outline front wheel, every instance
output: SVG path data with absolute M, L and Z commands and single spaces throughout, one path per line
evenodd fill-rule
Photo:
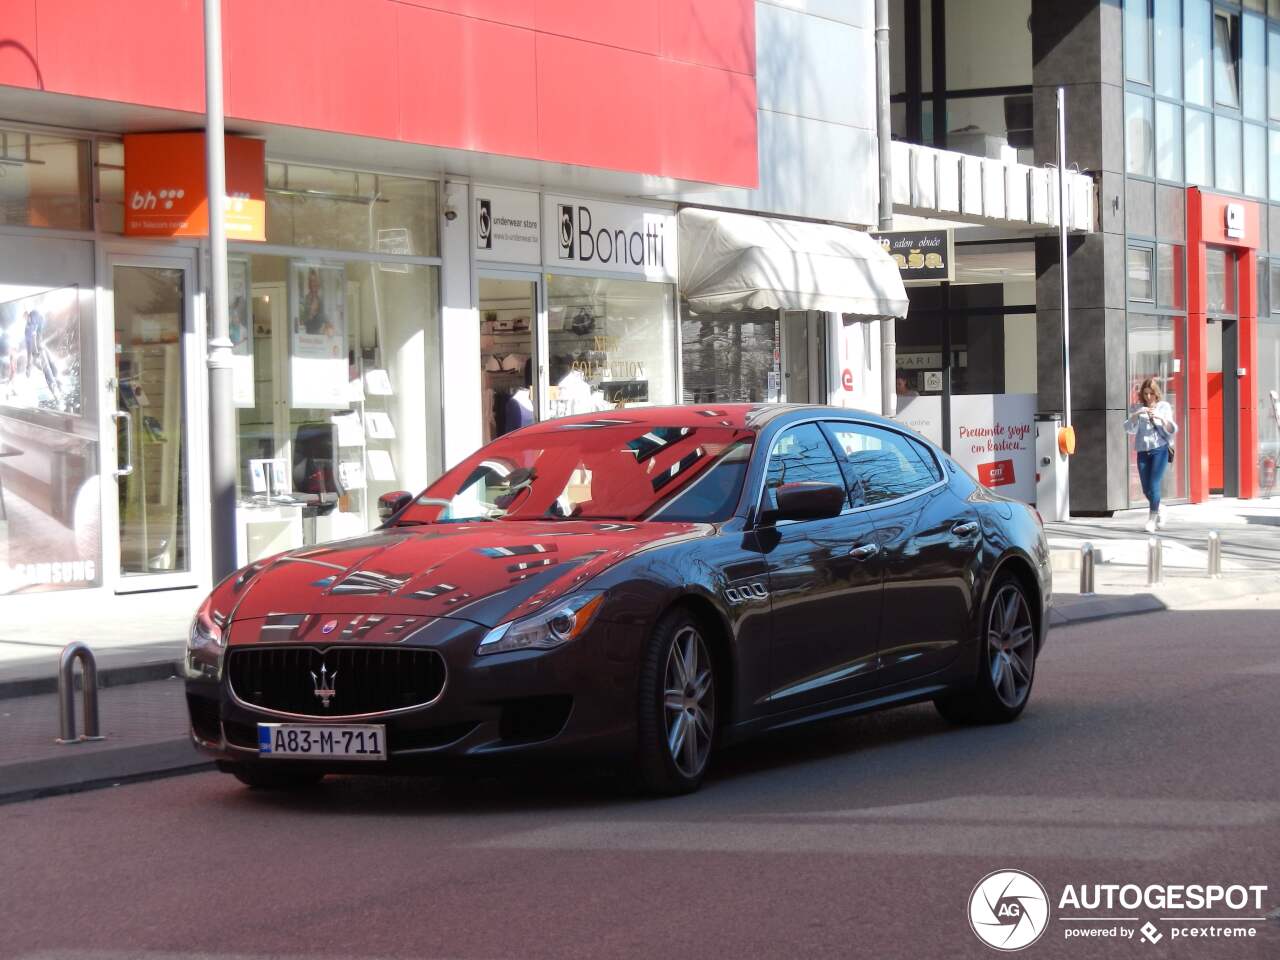
M 639 735 L 639 771 L 642 787 L 652 794 L 673 795 L 695 791 L 702 782 L 716 740 L 716 681 L 714 665 L 700 623 L 688 611 L 676 610 L 662 618 L 650 639 L 641 667 L 638 723 Z
M 978 673 L 971 691 L 949 694 L 936 700 L 935 705 L 944 718 L 955 723 L 1000 723 L 1015 720 L 1027 705 L 1034 679 L 1036 659 L 1036 641 L 1034 625 L 1024 589 L 1015 578 L 1005 577 L 994 583 L 983 618 L 982 649 Z

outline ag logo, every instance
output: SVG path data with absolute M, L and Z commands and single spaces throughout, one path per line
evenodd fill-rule
M 571 204 L 558 204 L 559 232 L 559 259 L 574 259 L 574 240 L 575 226 L 574 209 Z
M 1047 893 L 1042 885 L 1029 874 L 1016 870 L 1001 870 L 989 874 L 976 885 L 969 898 L 969 919 L 971 928 L 978 938 L 994 949 L 1011 952 L 1023 949 L 1038 940 L 1047 927 L 1049 910 Z
M 492 249 L 492 224 L 491 201 L 487 199 L 477 199 L 477 234 L 476 245 L 478 249 Z

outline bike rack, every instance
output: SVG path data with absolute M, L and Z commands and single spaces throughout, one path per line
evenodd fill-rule
M 95 657 L 87 644 L 77 641 L 67 645 L 61 652 L 58 677 L 60 735 L 55 741 L 62 745 L 106 739 L 99 733 L 98 695 Z M 74 697 L 74 666 L 78 659 L 82 665 L 82 708 L 84 716 L 84 734 L 77 737 Z

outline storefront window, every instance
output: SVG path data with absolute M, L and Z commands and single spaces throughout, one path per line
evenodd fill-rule
M 98 195 L 96 221 L 98 229 L 104 232 L 122 234 L 124 229 L 124 169 L 125 159 L 123 142 L 99 140 L 95 143 L 96 155 L 95 165 L 98 182 Z
M 1241 127 L 1240 121 L 1225 116 L 1217 115 L 1214 119 L 1214 145 L 1216 180 L 1217 187 L 1222 190 L 1238 193 L 1243 192 L 1243 178 L 1242 171 L 1243 153 Z
M 1155 106 L 1156 114 L 1156 174 L 1162 180 L 1182 181 L 1183 161 L 1182 136 L 1183 132 L 1182 109 L 1179 105 L 1163 101 L 1157 101 Z
M 1135 403 L 1139 386 L 1147 378 L 1154 378 L 1173 410 L 1176 422 L 1181 426 L 1185 425 L 1186 405 L 1185 378 L 1185 318 L 1132 312 L 1128 313 L 1128 336 L 1129 404 Z M 1180 454 L 1166 474 L 1164 496 L 1170 498 L 1185 498 L 1187 494 L 1187 457 Z M 1144 503 L 1136 465 L 1136 455 L 1131 441 L 1129 447 L 1129 500 L 1134 505 Z
M 1127 255 L 1128 299 L 1137 301 L 1154 302 L 1155 296 L 1155 286 L 1153 272 L 1153 250 L 1149 247 L 1128 247 Z
M 1157 297 L 1160 306 L 1182 311 L 1185 301 L 1185 262 L 1184 249 L 1181 245 L 1158 244 L 1156 248 L 1157 278 Z
M 1149 12 L 1150 0 L 1124 0 L 1124 45 L 1126 78 L 1132 81 L 1149 84 L 1151 80 L 1150 45 L 1150 21 Z
M 267 242 L 278 245 L 420 257 L 438 256 L 436 184 L 431 181 L 268 161 L 267 166 Z
M 1138 176 L 1151 177 L 1155 175 L 1154 158 L 1153 105 L 1150 98 L 1131 93 L 1126 93 L 1126 169 L 1129 174 Z
M 684 403 L 775 402 L 780 399 L 781 375 L 779 332 L 779 311 L 761 310 L 691 315 L 686 311 L 681 324 L 682 350 L 682 399 Z
M 675 403 L 675 324 L 673 287 L 668 284 L 612 279 L 551 275 L 547 276 L 549 403 L 552 417 L 627 406 Z
M 1261 198 L 1266 197 L 1267 187 L 1268 159 L 1267 154 L 1267 130 L 1259 125 L 1245 123 L 1244 128 L 1244 192 L 1249 196 Z
M 1238 15 L 1215 9 L 1213 19 L 1214 98 L 1216 103 L 1230 107 L 1238 107 L 1240 102 L 1239 81 L 1240 29 Z
M 1264 120 L 1266 116 L 1266 95 L 1267 91 L 1266 68 L 1266 26 L 1264 17 L 1251 13 L 1245 13 L 1242 20 L 1241 61 L 1242 83 L 1242 109 L 1245 116 L 1251 119 Z
M 439 414 L 437 268 L 402 262 L 376 263 L 233 254 L 230 272 L 231 333 L 235 348 L 234 394 L 239 411 L 239 540 L 246 550 L 245 562 L 277 551 L 363 533 L 377 523 L 377 497 L 394 489 L 421 490 L 440 470 L 439 440 L 432 428 Z
M 1185 138 L 1186 160 L 1185 168 L 1187 183 L 1203 186 L 1211 186 L 1213 181 L 1213 164 L 1211 115 L 1203 111 L 1188 108 L 1185 112 Z
M 1154 65 L 1155 89 L 1157 94 L 1175 99 L 1181 99 L 1182 80 L 1180 43 L 1181 37 L 1181 0 L 1155 0 L 1154 7 L 1155 30 L 1154 35 Z
M 1264 496 L 1272 496 L 1276 487 L 1277 465 L 1280 461 L 1280 312 L 1260 314 L 1258 326 L 1257 378 L 1258 428 L 1259 446 L 1257 458 L 1259 474 L 1258 479 L 1259 493 Z M 1272 306 L 1278 307 L 1274 294 L 1280 291 L 1280 263 L 1271 263 L 1271 272 L 1273 293 Z
M 80 230 L 92 229 L 90 175 L 90 142 L 62 135 L 42 134 L 0 128 L 0 225 L 9 225 Z
M 1183 10 L 1183 31 L 1185 66 L 1185 98 L 1188 102 L 1203 106 L 1210 105 L 1211 19 L 1211 0 L 1185 0 Z

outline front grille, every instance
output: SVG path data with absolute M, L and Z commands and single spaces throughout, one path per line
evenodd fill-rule
M 243 703 L 276 711 L 318 717 L 332 717 L 385 712 L 426 704 L 438 698 L 446 681 L 444 661 L 434 650 L 373 647 L 332 647 L 325 649 L 309 647 L 234 647 L 229 651 L 227 670 L 232 691 Z M 331 690 L 327 708 L 318 690 Z

